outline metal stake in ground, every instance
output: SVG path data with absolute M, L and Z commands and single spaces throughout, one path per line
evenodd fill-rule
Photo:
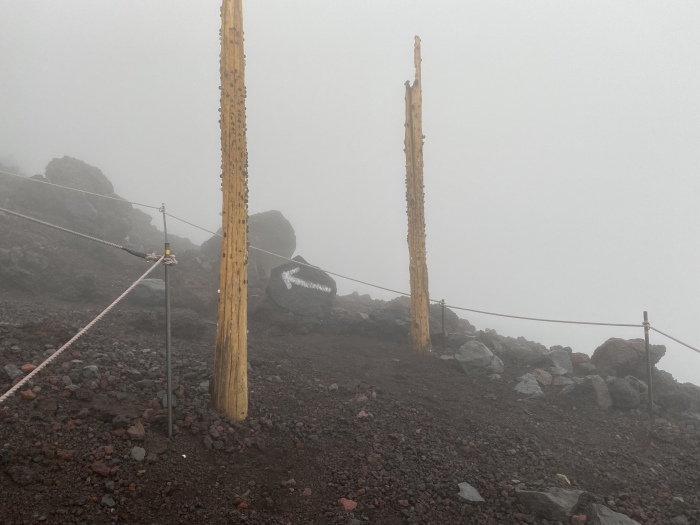
M 442 319 L 441 318 L 442 329 L 442 348 L 444 352 L 446 348 L 446 339 L 445 316 L 445 312 L 446 304 L 444 299 L 440 300 Z
M 653 397 L 652 374 L 652 363 L 649 339 L 650 324 L 648 321 L 648 316 L 647 311 L 643 311 L 645 343 L 647 366 L 648 399 L 648 406 L 650 423 L 653 423 Z
M 172 386 L 171 331 L 170 298 L 169 275 L 169 265 L 164 263 L 165 299 L 166 333 L 166 397 L 168 418 L 167 427 L 167 436 L 172 439 L 172 424 L 173 420 L 172 399 Z M 164 236 L 164 257 L 169 259 L 171 254 L 168 239 L 165 207 L 164 203 L 160 210 L 163 214 Z

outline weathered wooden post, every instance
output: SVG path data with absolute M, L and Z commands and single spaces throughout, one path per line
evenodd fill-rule
M 432 353 L 429 326 L 429 306 L 428 275 L 426 259 L 423 177 L 423 148 L 421 70 L 420 38 L 416 35 L 414 46 L 415 78 L 412 86 L 408 80 L 405 84 L 406 88 L 405 102 L 406 108 L 405 138 L 407 203 L 409 263 L 411 296 L 410 300 L 411 324 L 409 339 L 412 352 L 427 355 Z
M 242 8 L 242 0 L 223 0 L 221 11 L 221 49 L 220 64 L 221 86 L 221 115 L 222 179 L 223 201 L 222 219 L 223 231 L 220 271 L 220 296 L 215 354 L 213 400 L 215 407 L 223 411 L 233 420 L 244 420 L 247 416 L 248 404 L 247 371 L 247 163 L 244 57 Z

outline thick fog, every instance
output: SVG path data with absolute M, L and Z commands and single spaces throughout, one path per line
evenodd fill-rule
M 698 201 L 700 186 L 700 6 L 697 2 L 387 1 L 244 1 L 249 163 L 250 213 L 278 209 L 293 223 L 299 254 L 322 268 L 408 292 L 408 255 L 406 241 L 404 129 L 404 82 L 413 78 L 413 36 L 422 37 L 427 245 L 431 297 L 459 306 L 527 316 L 637 324 L 646 309 L 654 326 L 692 344 L 700 345 L 700 231 Z M 70 155 L 98 167 L 113 181 L 117 193 L 130 200 L 167 206 L 169 212 L 213 230 L 220 226 L 219 43 L 219 1 L 132 0 L 119 2 L 6 0 L 0 4 L 0 158 L 13 160 L 26 174 L 42 173 L 49 159 Z M 642 338 L 643 330 L 536 323 L 460 313 L 478 327 L 589 353 L 609 337 Z M 700 355 L 652 333 L 652 343 L 667 344 L 668 354 L 659 364 L 680 380 L 700 383 Z M 339 293 L 355 291 L 386 299 L 392 294 L 338 279 Z M 201 242 L 209 235 L 173 222 L 170 230 Z

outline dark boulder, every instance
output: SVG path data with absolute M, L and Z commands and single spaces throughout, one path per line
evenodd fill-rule
M 113 186 L 104 174 L 98 168 L 91 166 L 80 160 L 67 156 L 60 159 L 55 158 L 47 165 L 45 173 L 48 180 L 52 183 L 73 188 L 100 194 L 107 195 L 113 194 L 114 190 Z
M 623 378 L 612 378 L 607 382 L 608 390 L 612 399 L 613 406 L 621 410 L 629 410 L 638 407 L 641 402 L 642 388 L 639 380 L 631 376 Z
M 335 281 L 324 271 L 315 267 L 309 266 L 301 256 L 296 256 L 294 261 L 277 267 L 273 269 L 266 290 L 268 296 L 273 303 L 285 309 L 298 314 L 317 317 L 325 317 L 329 311 L 335 298 L 337 289 Z
M 645 344 L 643 339 L 624 340 L 612 337 L 595 350 L 591 358 L 592 363 L 596 366 L 597 371 L 602 375 L 614 375 L 620 377 L 632 375 L 643 380 L 647 375 L 647 366 Z M 656 365 L 665 354 L 666 348 L 662 345 L 651 345 L 650 349 L 652 361 L 652 365 Z

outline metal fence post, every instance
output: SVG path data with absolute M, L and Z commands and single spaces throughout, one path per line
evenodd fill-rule
M 652 363 L 649 339 L 649 330 L 650 324 L 648 320 L 648 315 L 647 311 L 643 311 L 643 322 L 645 339 L 645 343 L 647 366 L 648 399 L 648 407 L 650 423 L 653 423 L 653 396 L 652 373 Z
M 446 304 L 444 299 L 443 298 L 440 302 L 441 307 L 442 311 L 441 310 L 442 317 L 441 321 L 442 329 L 442 348 L 444 352 L 446 348 L 446 339 L 445 316 L 445 312 Z
M 167 434 L 170 439 L 173 434 L 172 386 L 171 332 L 170 298 L 169 275 L 169 265 L 166 261 L 164 265 L 165 297 L 166 335 L 166 398 L 168 419 L 167 424 Z M 171 254 L 168 239 L 165 207 L 164 203 L 160 210 L 163 214 L 164 234 L 164 255 L 165 259 L 169 259 Z

